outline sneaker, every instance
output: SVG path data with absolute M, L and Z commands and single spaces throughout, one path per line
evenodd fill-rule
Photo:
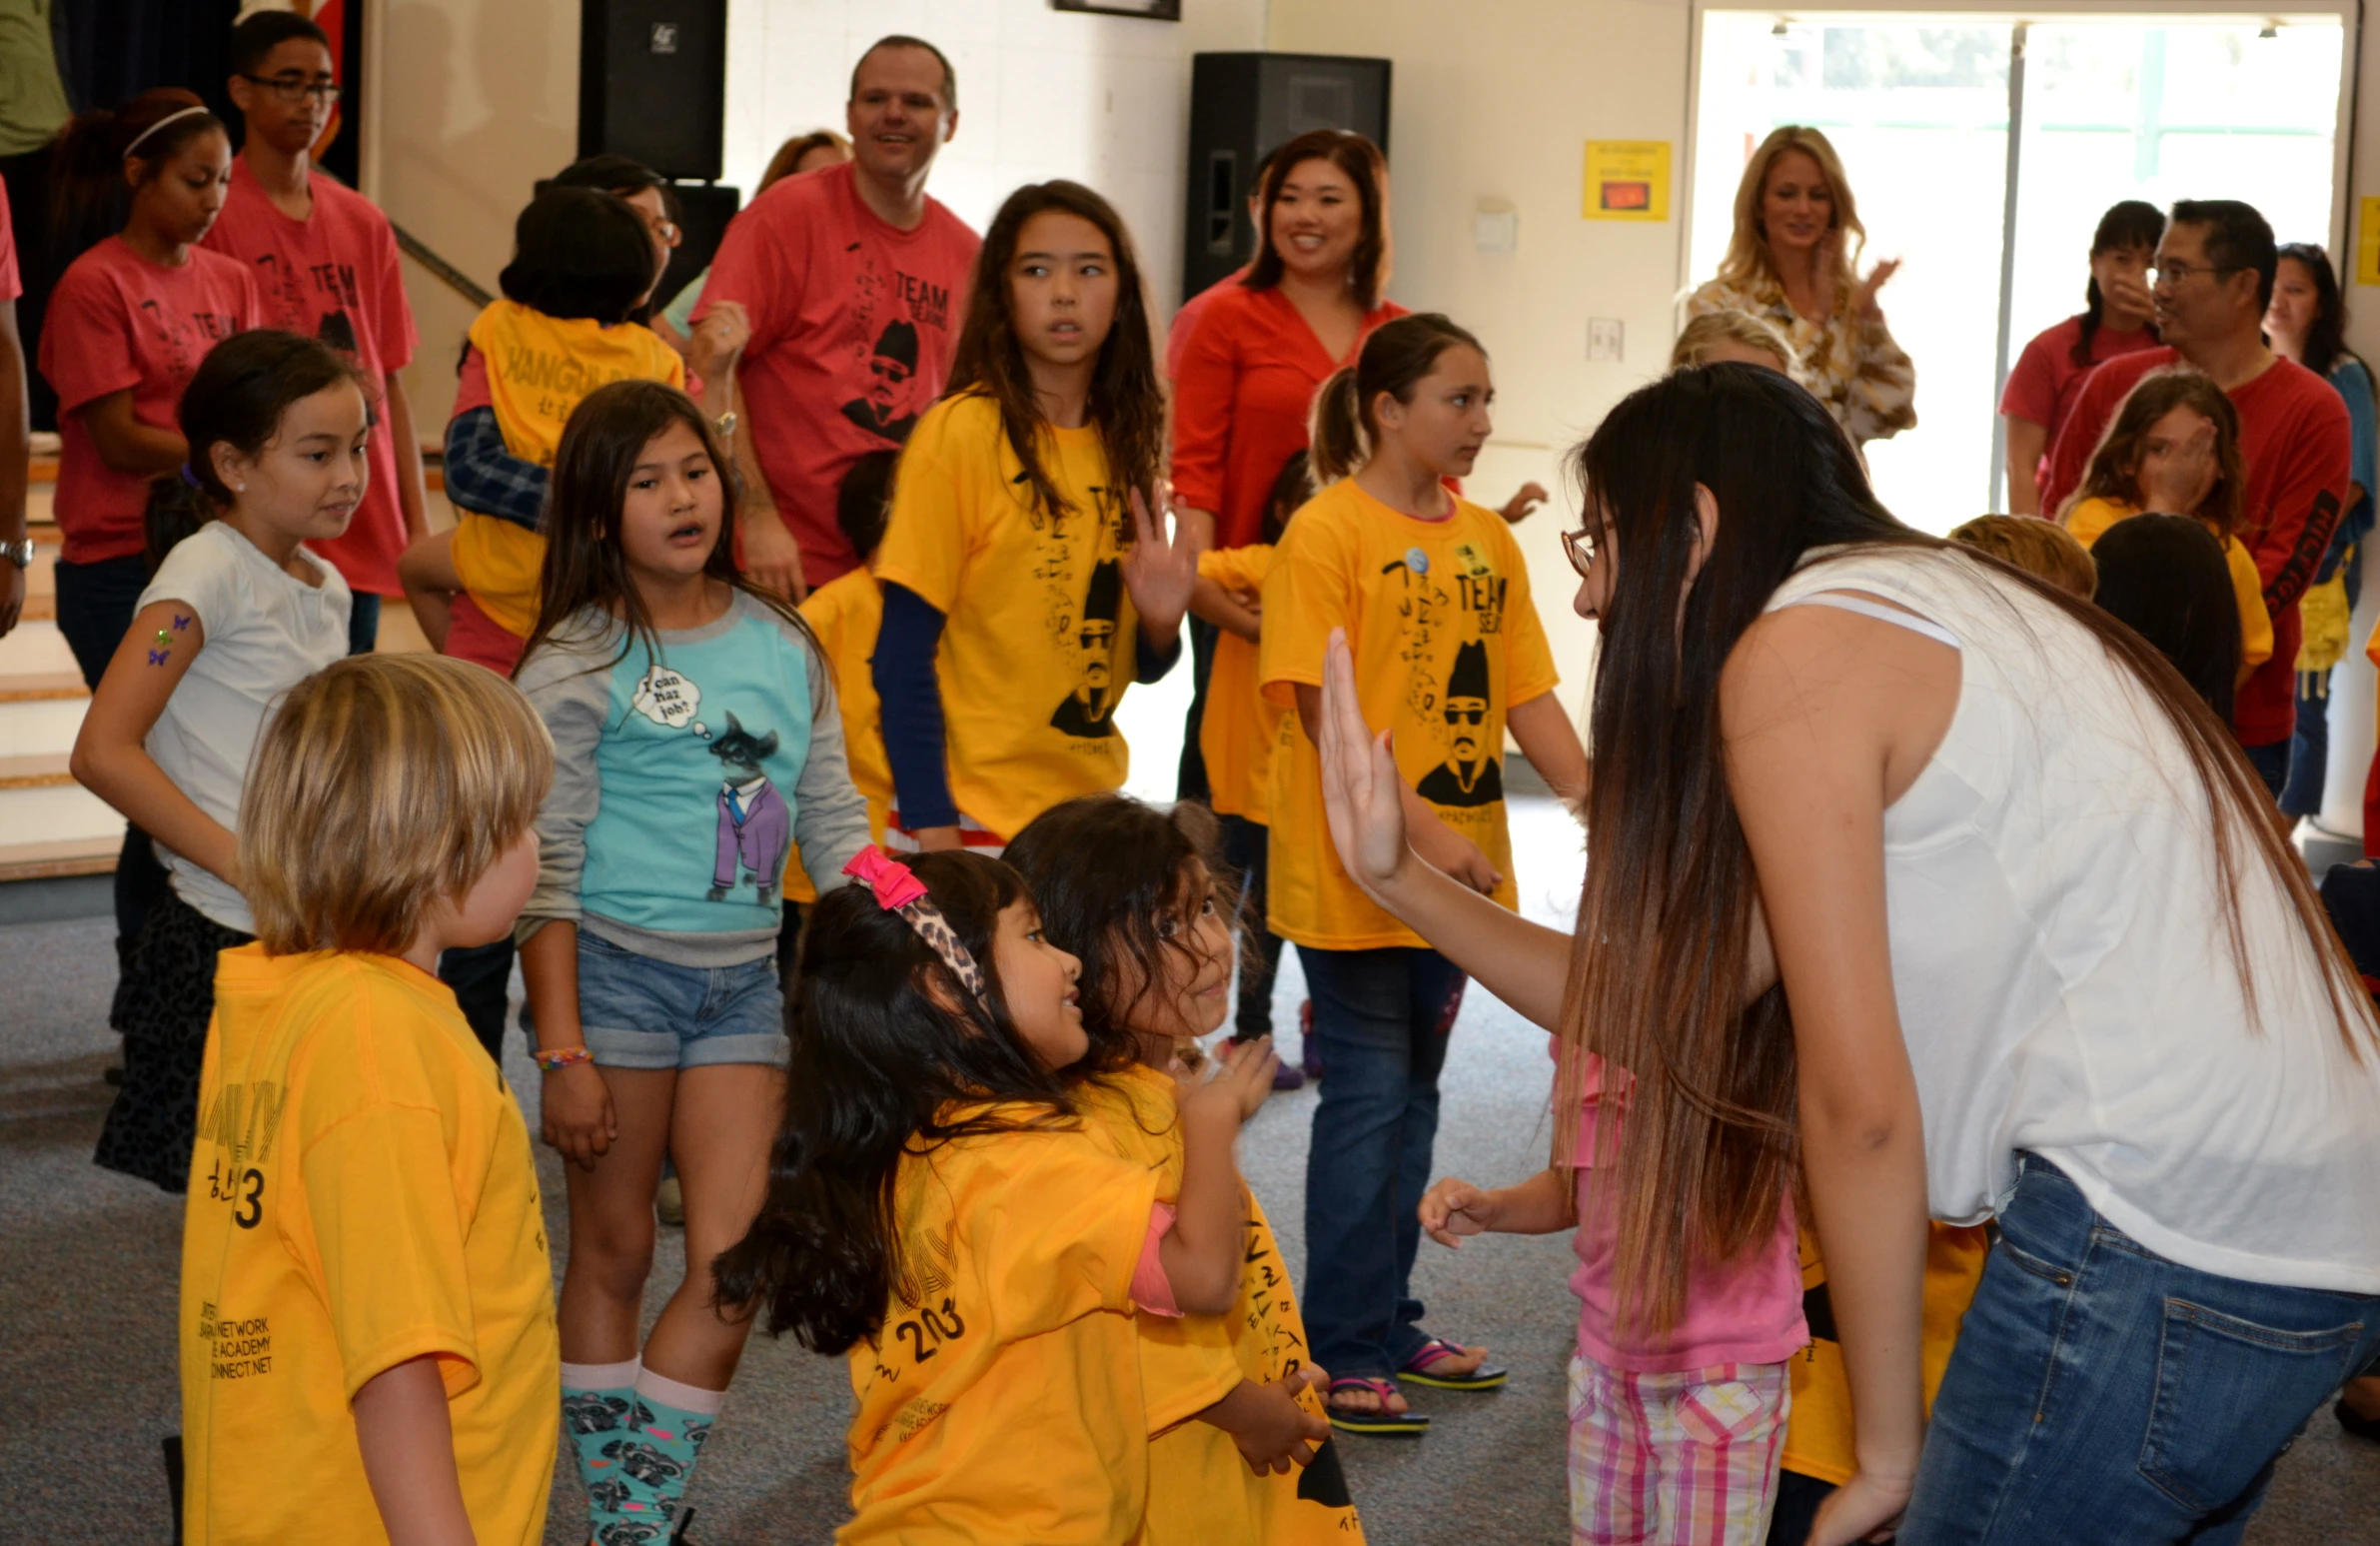
M 682 1227 L 685 1220 L 681 1183 L 677 1175 L 672 1174 L 662 1178 L 657 1187 L 654 1206 L 660 1223 L 672 1227 Z
M 1272 1084 L 1274 1091 L 1293 1091 L 1303 1088 L 1307 1081 L 1305 1073 L 1298 1065 L 1287 1061 L 1282 1061 L 1277 1065 Z

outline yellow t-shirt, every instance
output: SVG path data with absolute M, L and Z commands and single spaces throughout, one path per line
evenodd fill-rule
M 1248 1194 L 1249 1231 L 1238 1306 L 1227 1316 L 1139 1317 L 1140 1353 L 1150 1426 L 1148 1503 L 1142 1546 L 1203 1546 L 1217 1542 L 1304 1546 L 1361 1541 L 1365 1538 L 1334 1447 L 1326 1445 L 1306 1469 L 1260 1477 L 1252 1475 L 1229 1434 L 1190 1418 L 1247 1380 L 1274 1383 L 1306 1365 L 1310 1348 L 1285 1266 L 1261 1204 Z M 1184 1162 L 1172 1079 L 1155 1069 L 1136 1065 L 1084 1088 L 1080 1101 L 1085 1117 L 1104 1131 L 1128 1159 L 1158 1177 L 1156 1197 L 1168 1202 L 1178 1199 Z M 1320 1397 L 1306 1391 L 1299 1400 L 1315 1416 L 1326 1416 Z
M 1783 1468 L 1838 1485 L 1848 1480 L 1856 1468 L 1850 1395 L 1839 1344 L 1813 1319 L 1811 1341 L 1789 1362 L 1791 1399 Z M 1990 1246 L 1984 1226 L 1954 1226 L 1931 1223 L 1922 1291 L 1921 1340 L 1922 1400 L 1928 1414 L 1956 1342 L 1962 1318 L 1979 1282 Z M 1805 1295 L 1826 1281 L 1813 1236 L 1804 1228 L 1798 1236 Z
M 1264 698 L 1257 683 L 1259 646 L 1227 632 L 1218 632 L 1199 739 L 1210 784 L 1212 809 L 1268 825 L 1272 758 L 1280 742 L 1284 719 L 1295 715 Z M 1276 551 L 1271 544 L 1257 544 L 1201 554 L 1198 574 L 1233 593 L 1260 593 Z
M 543 1538 L 558 1437 L 555 1402 L 560 1370 L 550 1259 L 527 1130 L 517 1102 L 442 983 L 395 957 L 339 953 L 268 956 L 257 943 L 222 953 L 202 1075 L 198 1137 L 186 1204 L 179 1319 L 187 1540 L 195 1546 L 302 1541 L 384 1542 L 388 1539 L 363 1468 L 350 1401 L 363 1384 L 406 1360 L 435 1355 L 444 1378 L 463 1497 L 479 1541 L 533 1546 Z
M 945 616 L 937 659 L 951 796 L 961 812 L 1003 839 L 1066 798 L 1117 789 L 1127 777 L 1128 750 L 1113 713 L 1136 672 L 1137 614 L 1122 581 L 1120 562 L 1128 513 L 1125 492 L 1111 487 L 1096 429 L 1051 430 L 1043 449 L 1043 466 L 1070 508 L 1061 518 L 1036 509 L 992 400 L 972 392 L 937 404 L 921 418 L 904 449 L 876 578 L 905 587 Z
M 873 684 L 872 663 L 882 617 L 881 593 L 872 574 L 858 568 L 812 591 L 798 609 L 818 639 L 833 670 L 837 703 L 851 778 L 866 802 L 871 841 L 882 844 L 892 798 L 892 781 L 881 730 L 881 705 Z M 805 906 L 817 900 L 817 890 L 802 864 L 797 842 L 788 857 L 784 881 L 784 899 Z
M 1283 754 L 1272 765 L 1270 922 L 1273 931 L 1304 945 L 1338 950 L 1426 944 L 1362 893 L 1342 868 L 1323 811 L 1318 751 L 1295 719 L 1295 685 L 1320 686 L 1329 632 L 1346 629 L 1365 720 L 1375 730 L 1392 730 L 1399 771 L 1450 826 L 1482 848 L 1505 878 L 1495 898 L 1509 908 L 1517 905 L 1501 778 L 1507 710 L 1551 691 L 1559 680 L 1533 603 L 1524 560 L 1502 517 L 1458 497 L 1453 514 L 1435 523 L 1406 516 L 1371 497 L 1351 478 L 1334 483 L 1292 517 L 1264 584 L 1259 675 L 1266 697 L 1287 712 Z
M 582 400 L 598 387 L 623 378 L 659 381 L 683 390 L 686 379 L 682 359 L 651 331 L 633 322 L 606 327 L 588 319 L 557 319 L 506 299 L 486 307 L 469 330 L 469 341 L 483 358 L 493 408 L 508 449 L 517 458 L 552 468 L 567 421 Z M 461 511 L 452 551 L 458 577 L 492 622 L 525 639 L 536 628 L 545 539 L 501 518 Z
M 881 1330 L 848 1353 L 856 1409 L 848 1436 L 853 1519 L 836 1534 L 843 1544 L 1013 1543 L 1052 1546 L 1112 1546 L 1134 1538 L 1145 1507 L 1148 1481 L 1147 1425 L 1130 1286 L 1147 1234 L 1158 1178 L 1120 1155 L 1104 1133 L 1077 1121 L 1061 1129 L 963 1138 L 902 1157 L 894 1188 L 901 1261 Z M 993 1115 L 1026 1121 L 1037 1107 L 992 1107 Z
M 2234 537 L 2223 539 L 2225 556 L 2240 620 L 2242 673 L 2271 659 L 2274 648 L 2274 636 L 2270 616 L 2263 601 L 2261 581 L 2252 556 Z M 2087 550 L 2114 524 L 2140 513 L 2137 509 L 2107 500 L 2091 499 L 2078 502 L 2062 517 L 2066 529 Z

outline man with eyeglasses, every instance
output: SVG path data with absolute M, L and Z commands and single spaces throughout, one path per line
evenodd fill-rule
M 2149 372 L 2181 366 L 2201 371 L 2223 389 L 2238 412 L 2246 477 L 2239 540 L 2255 559 L 2274 632 L 2273 656 L 2238 690 L 2232 730 L 2276 797 L 2286 782 L 2295 717 L 2294 670 L 2302 633 L 2298 602 L 2319 566 L 2343 510 L 2349 477 L 2350 427 L 2343 401 L 2324 379 L 2271 352 L 2261 334 L 2279 260 L 2271 227 L 2255 209 L 2238 201 L 2177 201 L 2169 215 L 2151 273 L 2155 315 L 2165 347 L 2120 356 L 2091 371 L 2055 443 L 2042 489 L 2042 510 L 2054 513 L 2077 488 L 2091 455 L 2132 388 Z
M 411 540 L 427 534 L 423 464 L 411 408 L 398 373 L 419 345 L 391 224 L 378 207 L 313 164 L 313 152 L 341 97 L 327 36 L 314 22 L 284 9 L 253 12 L 232 31 L 229 94 L 244 117 L 246 133 L 220 216 L 202 244 L 248 264 L 262 295 L 267 325 L 319 339 L 359 369 L 373 404 L 368 486 L 362 503 L 343 537 L 311 545 L 336 565 L 354 594 L 350 640 L 353 653 L 369 653 L 376 644 L 382 598 L 402 595 L 395 564 Z
M 854 160 L 778 181 L 730 223 L 693 318 L 698 331 L 725 303 L 740 303 L 751 330 L 737 376 L 749 434 L 739 436 L 738 456 L 756 456 L 759 472 L 737 514 L 745 571 L 771 589 L 821 585 L 860 565 L 834 518 L 842 476 L 861 456 L 902 444 L 921 410 L 941 395 L 961 324 L 978 235 L 924 190 L 933 160 L 958 127 L 955 76 L 945 55 L 922 39 L 894 35 L 873 43 L 854 66 L 846 112 Z

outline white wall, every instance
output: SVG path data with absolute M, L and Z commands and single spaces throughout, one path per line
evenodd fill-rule
M 1473 495 L 1495 504 L 1530 477 L 1557 491 L 1557 502 L 1518 530 L 1563 679 L 1562 698 L 1577 713 L 1587 687 L 1595 631 L 1569 610 L 1576 585 L 1558 538 L 1576 520 L 1575 492 L 1561 486 L 1559 460 L 1621 395 L 1657 375 L 1668 359 L 1683 224 L 1588 221 L 1580 214 L 1587 139 L 1671 139 L 1683 153 L 1687 132 L 1687 8 L 1682 0 L 1473 0 L 1459 7 L 1436 0 L 1273 0 L 1267 43 L 1275 50 L 1384 56 L 1393 60 L 1391 137 L 1396 299 L 1412 308 L 1444 311 L 1480 335 L 1492 355 L 1498 399 L 1497 434 L 1471 483 Z M 1476 250 L 1472 215 L 1482 201 L 1500 201 L 1519 212 L 1518 251 L 1508 255 Z M 1626 327 L 1622 362 L 1588 362 L 1589 318 L 1618 318 Z M 1683 210 L 1683 186 L 1673 189 L 1672 211 Z
M 379 143 L 372 193 L 394 220 L 491 292 L 510 253 L 514 219 L 531 198 L 534 183 L 570 164 L 576 149 L 579 6 L 571 0 L 384 0 L 375 37 L 382 49 L 377 75 L 384 87 L 377 117 Z M 420 431 L 435 437 L 451 413 L 457 355 L 476 309 L 408 259 L 405 277 L 422 342 L 415 361 L 404 377 Z

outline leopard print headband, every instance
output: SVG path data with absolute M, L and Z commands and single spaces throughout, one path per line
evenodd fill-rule
M 981 968 L 938 907 L 929 898 L 926 888 L 910 869 L 871 845 L 862 848 L 844 867 L 842 872 L 869 885 L 880 908 L 899 913 L 974 998 L 983 1002 L 987 985 Z

